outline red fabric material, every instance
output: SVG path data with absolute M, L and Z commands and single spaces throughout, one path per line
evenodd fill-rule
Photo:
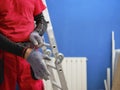
M 46 7 L 45 6 L 42 2 L 42 0 L 0 0 L 0 33 L 1 33 L 13 41 L 18 42 L 28 41 L 30 33 L 34 30 L 34 16 L 41 13 Z
M 34 16 L 40 13 L 46 8 L 44 4 L 43 5 L 42 0 L 0 0 L 0 33 L 1 33 L 11 40 L 15 42 L 21 42 L 28 41 L 30 33 L 34 30 L 35 25 L 34 24 Z M 29 63 L 22 58 L 6 52 L 4 52 L 4 81 L 0 86 L 0 90 L 15 90 L 16 84 L 17 81 L 20 88 L 20 90 L 44 90 L 43 81 L 41 80 L 34 80 L 31 75 L 30 68 L 30 67 Z M 2 54 L 0 50 L 0 58 Z
M 7 52 L 4 52 L 2 51 L 4 58 L 3 56 L 4 60 L 4 80 L 2 84 L 0 84 L 0 90 L 15 90 L 16 86 L 16 82 L 17 82 L 19 86 L 19 90 L 44 90 L 44 88 L 43 81 L 41 80 L 34 80 L 32 77 L 30 69 L 30 66 L 28 62 L 22 58 L 18 56 L 16 56 Z M 2 56 L 0 53 L 0 57 Z M 0 52 L 1 54 L 1 50 Z

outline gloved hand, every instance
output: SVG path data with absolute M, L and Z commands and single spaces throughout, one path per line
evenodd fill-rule
M 43 41 L 42 36 L 41 37 L 37 31 L 33 31 L 30 35 L 29 39 L 33 45 L 37 48 L 38 48 L 38 47 L 43 45 Z
M 34 75 L 35 79 L 43 79 L 47 80 L 50 78 L 48 78 L 50 74 L 48 70 L 47 69 L 46 65 L 43 61 L 43 59 L 42 61 L 43 57 L 41 53 L 39 52 L 41 51 L 36 50 L 32 50 L 29 55 L 28 55 L 26 59 L 27 59 L 27 60 L 30 64 Z

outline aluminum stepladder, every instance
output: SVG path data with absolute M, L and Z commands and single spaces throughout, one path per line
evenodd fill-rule
M 42 46 L 42 49 L 43 53 L 49 56 L 51 56 L 55 59 L 54 64 L 54 66 L 50 64 L 50 61 L 45 61 L 46 65 L 47 65 L 47 69 L 48 69 L 50 73 L 50 77 L 49 77 L 53 90 L 68 90 L 67 84 L 65 78 L 61 63 L 64 58 L 63 54 L 59 53 L 56 42 L 54 35 L 53 29 L 50 18 L 49 13 L 47 8 L 46 9 L 47 10 L 44 10 L 43 14 L 46 20 L 47 21 L 49 22 L 48 25 L 47 31 L 46 32 L 48 36 L 49 41 L 51 50 L 47 49 L 47 46 Z M 58 84 L 55 79 L 55 76 L 53 72 L 53 70 L 54 68 L 57 72 L 60 84 L 60 87 Z M 47 7 L 47 6 L 46 1 L 44 0 L 43 1 L 46 6 Z

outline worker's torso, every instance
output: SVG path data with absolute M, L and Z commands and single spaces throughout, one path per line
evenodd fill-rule
M 1 33 L 13 41 L 18 42 L 23 41 L 27 41 L 30 33 L 33 31 L 34 27 L 34 19 L 33 15 L 35 6 L 35 0 L 0 0 L 0 33 Z

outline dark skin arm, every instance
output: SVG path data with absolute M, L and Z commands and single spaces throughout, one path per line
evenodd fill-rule
M 17 55 L 26 59 L 28 55 L 29 55 L 32 50 L 31 48 L 26 48 L 28 47 L 21 46 L 13 42 L 4 36 L 5 35 L 0 34 L 0 49 L 3 50 L 4 50 L 13 54 Z M 37 15 L 34 17 L 34 19 L 36 22 L 36 26 L 34 30 L 40 33 L 38 34 L 42 36 L 45 32 L 47 28 L 47 23 L 44 18 L 43 14 L 42 13 Z
M 13 54 L 17 55 L 26 59 L 29 54 L 32 50 L 31 48 L 26 48 L 28 47 L 21 46 L 13 42 L 4 36 L 5 35 L 0 34 L 0 49 L 3 50 L 4 50 Z

